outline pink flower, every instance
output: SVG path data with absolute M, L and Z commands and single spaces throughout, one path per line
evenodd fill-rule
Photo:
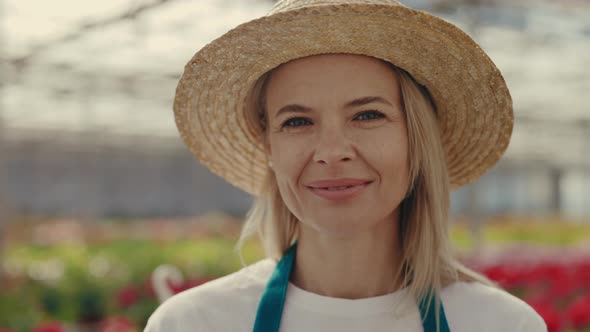
M 99 328 L 99 332 L 124 332 L 137 331 L 136 327 L 127 317 L 121 316 L 114 316 L 107 318 L 101 322 Z
M 65 327 L 62 323 L 55 321 L 48 321 L 39 324 L 35 326 L 32 330 L 32 332 L 66 332 L 66 328 Z

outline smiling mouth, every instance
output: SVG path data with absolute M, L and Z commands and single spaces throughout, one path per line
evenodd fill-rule
M 318 189 L 322 189 L 331 191 L 342 190 L 354 187 L 357 185 L 351 185 L 349 186 L 332 187 L 328 187 L 316 188 Z
M 367 182 L 355 185 L 340 186 L 326 187 L 308 187 L 312 193 L 321 198 L 325 200 L 334 201 L 346 200 L 351 199 L 361 193 L 366 187 L 370 185 L 373 181 L 369 181 Z
M 307 184 L 307 187 L 311 189 L 322 189 L 337 190 L 341 190 L 349 188 L 356 186 L 364 185 L 374 181 L 367 179 L 343 178 L 339 178 L 341 179 L 320 180 L 312 182 Z

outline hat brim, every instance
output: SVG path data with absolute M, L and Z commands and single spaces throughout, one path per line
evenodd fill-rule
M 265 153 L 259 134 L 249 126 L 244 114 L 248 95 L 253 85 L 262 74 L 290 60 L 318 54 L 333 53 L 346 53 L 367 55 L 388 61 L 406 70 L 421 84 L 427 87 L 435 102 L 452 190 L 478 178 L 496 163 L 506 150 L 513 128 L 512 100 L 503 77 L 492 61 L 468 35 L 455 26 L 433 15 L 401 6 L 358 4 L 341 4 L 306 8 L 270 15 L 241 24 L 202 48 L 188 63 L 178 85 L 174 102 L 175 120 L 181 136 L 194 155 L 214 173 L 249 193 L 257 195 L 267 170 Z

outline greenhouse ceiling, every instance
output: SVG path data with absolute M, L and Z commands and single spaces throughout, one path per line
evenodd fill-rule
M 184 65 L 198 49 L 238 24 L 265 14 L 273 4 L 271 0 L 127 1 L 104 0 L 95 2 L 64 0 L 47 2 L 28 0 L 0 0 L 0 56 L 2 60 L 2 107 L 0 111 L 5 139 L 12 140 L 45 135 L 49 131 L 67 133 L 100 132 L 102 140 L 115 140 L 122 135 L 154 136 L 173 139 L 178 137 L 171 110 L 173 94 Z M 467 31 L 486 51 L 504 74 L 513 98 L 516 122 L 512 139 L 507 155 L 510 160 L 542 162 L 565 166 L 590 166 L 590 27 L 590 6 L 581 1 L 526 2 L 519 5 L 473 6 L 415 0 L 403 2 L 413 7 L 433 11 Z

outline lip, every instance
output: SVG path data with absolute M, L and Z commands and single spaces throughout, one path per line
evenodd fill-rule
M 359 194 L 369 185 L 373 182 L 369 180 L 353 179 L 337 179 L 333 180 L 326 180 L 311 182 L 307 187 L 315 195 L 323 199 L 331 201 L 338 201 L 351 199 Z M 340 190 L 330 190 L 324 188 L 328 187 L 337 187 L 339 186 L 353 186 L 349 188 Z
M 345 178 L 341 178 L 339 179 L 331 179 L 315 181 L 307 184 L 307 187 L 314 188 L 325 188 L 329 187 L 350 186 L 355 186 L 368 183 L 373 181 L 365 179 Z

